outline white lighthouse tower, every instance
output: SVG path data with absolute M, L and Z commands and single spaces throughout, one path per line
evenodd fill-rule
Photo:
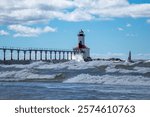
M 90 58 L 90 48 L 88 48 L 85 44 L 85 35 L 83 31 L 84 30 L 81 30 L 78 35 L 78 45 L 75 49 L 74 47 L 73 50 L 75 53 L 76 54 L 81 54 L 82 55 L 84 60 L 89 60 Z

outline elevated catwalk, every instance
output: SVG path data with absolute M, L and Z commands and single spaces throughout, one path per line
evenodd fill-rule
M 49 49 L 39 49 L 31 48 L 27 49 L 23 48 L 14 48 L 4 47 L 0 47 L 0 60 L 5 61 L 9 60 L 13 61 L 18 60 L 16 61 L 36 60 L 34 61 L 38 60 L 42 60 L 40 61 L 45 60 L 45 61 L 52 60 L 72 60 L 72 56 L 74 55 L 74 51 L 65 50 Z

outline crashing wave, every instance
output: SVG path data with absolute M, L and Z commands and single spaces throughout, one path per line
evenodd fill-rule
M 72 55 L 72 59 L 78 62 L 83 62 L 84 61 L 83 56 L 82 54 L 77 54 L 73 56 Z
M 62 75 L 60 74 L 55 74 L 51 75 L 43 74 L 32 73 L 34 72 L 30 69 L 22 69 L 24 70 L 16 71 L 10 71 L 0 72 L 1 76 L 0 74 L 0 81 L 27 81 L 31 80 L 33 81 L 37 80 L 35 81 L 42 80 L 51 80 L 59 77 L 60 76 Z
M 14 65 L 0 65 L 0 81 L 12 81 L 12 80 L 16 81 L 36 79 L 47 79 L 51 80 L 52 79 L 56 79 L 56 76 L 59 74 L 64 74 L 64 77 L 67 78 L 72 78 L 76 76 L 74 75 L 81 75 L 85 81 L 87 77 L 89 77 L 87 82 L 92 83 L 100 80 L 98 78 L 96 81 L 96 77 L 100 78 L 100 79 L 107 78 L 105 79 L 109 78 L 110 80 L 111 81 L 116 79 L 117 78 L 121 80 L 124 78 L 129 81 L 135 78 L 136 79 L 137 78 L 142 80 L 146 78 L 146 77 L 150 78 L 150 64 L 148 63 L 138 61 L 134 63 L 118 62 L 98 60 L 96 61 L 83 62 L 83 61 L 80 62 L 73 60 L 71 61 L 70 61 L 62 63 L 54 63 L 38 61 L 39 62 L 34 62 L 30 64 L 23 65 L 19 64 Z M 104 76 L 99 76 L 100 74 Z M 101 83 L 103 83 L 104 82 L 99 82 Z M 60 80 L 63 81 L 63 79 Z M 91 75 L 93 76 L 88 76 Z
M 137 76 L 125 75 L 121 76 L 109 75 L 98 76 L 94 76 L 87 74 L 81 74 L 79 75 L 74 77 L 70 79 L 64 81 L 64 83 L 92 83 L 105 84 L 109 84 L 124 85 L 145 85 L 150 86 L 150 78 L 145 77 L 141 76 Z

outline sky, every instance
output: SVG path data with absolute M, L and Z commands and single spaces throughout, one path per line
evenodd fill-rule
M 114 57 L 127 58 L 129 51 L 131 51 L 134 58 L 150 59 L 150 0 L 0 0 L 0 47 L 7 47 L 36 48 L 65 49 L 72 50 L 72 48 L 76 47 L 78 42 L 77 37 L 78 32 L 82 29 L 85 33 L 85 40 L 86 44 L 90 49 L 92 57 L 103 57 L 101 58 Z

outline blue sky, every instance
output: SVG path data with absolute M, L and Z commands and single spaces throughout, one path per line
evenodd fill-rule
M 0 46 L 31 48 L 29 47 L 42 48 L 50 48 L 67 49 L 71 49 L 77 45 L 77 33 L 82 29 L 84 30 L 86 37 L 86 44 L 91 50 L 91 56 L 108 57 L 119 57 L 126 58 L 130 49 L 134 57 L 137 58 L 141 58 L 150 59 L 150 8 L 150 0 L 82 0 L 30 0 L 0 0 Z

